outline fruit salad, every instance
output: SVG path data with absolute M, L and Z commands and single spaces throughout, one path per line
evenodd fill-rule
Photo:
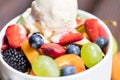
M 32 21 L 32 23 L 28 23 L 30 19 L 31 15 L 28 13 L 31 13 L 31 7 L 30 9 L 26 11 L 26 12 L 19 16 L 19 18 L 17 22 L 13 24 L 10 24 L 6 29 L 1 51 L 4 61 L 13 68 L 23 73 L 35 76 L 48 77 L 59 77 L 71 75 L 84 72 L 85 71 L 93 67 L 99 63 L 104 57 L 106 55 L 107 47 L 109 43 L 109 41 L 105 31 L 97 18 L 91 18 L 81 17 L 81 14 L 76 15 L 75 20 L 76 25 L 75 27 L 68 30 L 61 29 L 59 33 L 59 29 L 54 31 L 44 29 L 42 28 L 40 22 L 36 20 Z M 29 19 L 25 17 L 27 16 L 25 15 L 29 16 Z M 32 26 L 32 28 L 27 28 L 30 26 Z M 26 19 L 28 19 L 28 22 L 26 22 Z M 34 30 L 32 29 L 34 27 Z

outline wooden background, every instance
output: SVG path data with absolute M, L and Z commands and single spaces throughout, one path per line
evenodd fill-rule
M 114 20 L 117 21 L 118 25 L 116 28 L 110 27 L 110 29 L 113 34 L 117 40 L 118 41 L 118 45 L 120 45 L 120 25 L 119 27 L 120 23 L 120 0 L 78 0 L 79 8 L 80 9 L 87 11 L 93 14 L 102 19 Z M 31 6 L 31 2 L 34 0 L 0 0 L 0 28 L 1 30 L 3 26 L 10 20 L 23 12 L 29 7 Z M 119 49 L 120 51 L 120 46 Z

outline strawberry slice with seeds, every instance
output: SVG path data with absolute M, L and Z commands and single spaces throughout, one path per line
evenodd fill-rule
M 19 48 L 23 42 L 23 41 L 27 39 L 27 35 L 26 31 L 22 25 L 15 24 L 11 24 L 13 25 L 8 26 L 6 30 L 5 36 L 7 37 L 9 45 L 13 48 Z
M 91 41 L 95 41 L 97 37 L 98 38 L 100 35 L 99 28 L 100 24 L 99 24 L 97 19 L 87 19 L 85 22 L 85 30 L 89 37 L 90 37 Z
M 53 58 L 57 58 L 58 57 L 64 55 L 65 51 L 66 51 L 63 46 L 60 45 L 55 43 L 44 43 L 41 47 L 40 49 L 43 53 L 44 54 L 49 56 Z
M 83 39 L 83 35 L 80 33 L 75 33 L 69 32 L 64 34 L 63 34 L 60 39 L 59 42 L 59 44 L 64 45 L 73 43 L 77 41 L 79 41 Z

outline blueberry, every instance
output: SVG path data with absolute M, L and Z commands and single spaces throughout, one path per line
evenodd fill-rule
M 36 48 L 40 48 L 40 47 L 44 42 L 43 38 L 37 33 L 33 33 L 30 37 L 29 39 L 29 43 L 31 47 Z
M 72 53 L 73 54 L 80 55 L 80 50 L 79 46 L 78 46 L 74 44 L 71 44 L 66 47 L 66 52 L 67 54 Z
M 103 37 L 100 37 L 96 39 L 95 42 L 96 44 L 100 46 L 100 48 L 103 48 L 107 46 L 108 44 L 108 40 L 107 39 Z
M 76 72 L 76 68 L 75 67 L 71 65 L 67 65 L 67 66 L 62 67 L 61 72 L 61 76 L 65 76 L 75 74 Z

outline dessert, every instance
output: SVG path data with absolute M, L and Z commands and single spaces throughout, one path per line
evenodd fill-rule
M 54 0 L 50 1 L 46 0 L 37 0 L 33 1 L 32 5 L 31 9 L 32 7 L 32 11 L 31 13 L 34 19 L 40 23 L 42 27 L 42 28 L 47 29 L 51 31 L 54 31 L 56 33 L 64 32 L 68 30 L 73 29 L 75 26 L 76 28 L 76 23 L 77 7 L 77 0 L 56 0 L 58 1 Z M 66 4 L 67 2 L 67 6 Z
M 17 70 L 22 72 L 26 72 L 31 75 L 32 71 L 32 75 L 36 76 L 49 77 L 57 77 L 70 75 L 80 73 L 95 66 L 97 64 L 103 59 L 106 54 L 106 50 L 109 43 L 108 38 L 105 31 L 97 18 L 79 18 L 79 16 L 77 16 L 77 0 L 70 0 L 72 1 L 66 0 L 57 0 L 57 3 L 56 0 L 48 1 L 50 0 L 36 0 L 32 2 L 32 7 L 30 8 L 21 15 L 19 20 L 14 24 L 9 25 L 6 30 L 3 43 L 2 48 L 3 59 L 9 64 L 10 58 L 5 57 L 16 53 L 18 54 L 24 55 L 25 59 L 26 59 L 26 63 L 18 65 L 21 66 L 25 64 L 28 65 L 26 70 L 26 66 L 25 69 L 26 71 L 20 69 L 14 68 L 17 64 L 16 62 L 17 58 L 18 57 L 14 56 L 12 58 L 14 61 L 11 63 L 16 65 L 10 65 L 10 66 Z M 17 52 L 12 52 L 12 50 L 14 51 L 15 50 Z M 71 72 L 67 71 L 71 70 Z M 48 3 L 49 1 L 49 4 L 45 4 Z M 65 4 L 67 3 L 68 5 Z

